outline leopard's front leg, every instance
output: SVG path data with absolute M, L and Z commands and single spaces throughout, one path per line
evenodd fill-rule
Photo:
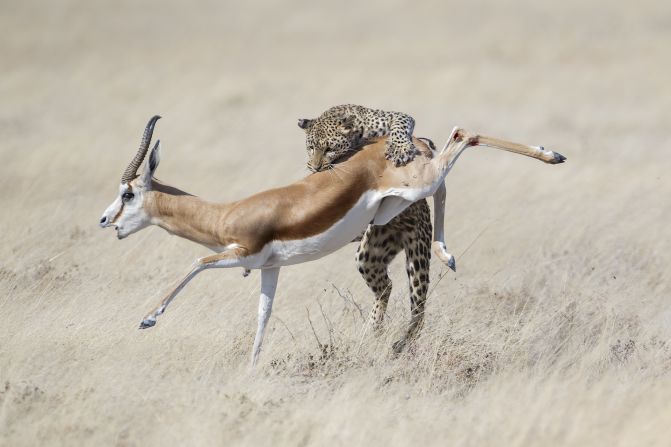
M 391 116 L 390 123 L 390 130 L 385 157 L 393 162 L 395 166 L 402 166 L 413 160 L 418 151 L 412 140 L 412 136 L 415 122 L 413 118 L 405 114 L 396 112 L 390 112 Z

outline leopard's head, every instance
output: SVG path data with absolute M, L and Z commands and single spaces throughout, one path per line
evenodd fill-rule
M 360 134 L 355 127 L 353 117 L 337 116 L 322 116 L 316 119 L 299 119 L 298 126 L 305 130 L 306 136 L 306 147 L 308 154 L 308 169 L 314 172 L 321 171 L 327 169 L 338 159 L 344 155 L 355 149 L 357 142 L 360 138 Z

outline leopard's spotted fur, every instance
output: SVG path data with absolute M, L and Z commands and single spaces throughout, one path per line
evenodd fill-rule
M 431 255 L 431 248 L 432 227 L 428 205 L 425 199 L 413 204 L 402 213 L 383 226 L 369 225 L 363 236 L 356 254 L 357 265 L 360 273 L 375 296 L 375 303 L 370 315 L 369 320 L 373 327 L 379 328 L 383 320 L 392 287 L 392 283 L 387 271 L 390 262 L 403 249 L 406 257 L 406 271 L 408 276 L 410 297 L 411 320 L 404 336 L 393 345 L 394 352 L 400 352 L 419 332 L 422 326 L 429 282 L 429 267 Z
M 310 157 L 309 168 L 314 171 L 325 169 L 338 159 L 359 147 L 368 139 L 381 136 L 389 136 L 387 144 L 386 158 L 393 161 L 396 166 L 403 165 L 412 160 L 417 152 L 412 140 L 412 135 L 415 123 L 413 118 L 403 113 L 386 111 L 348 104 L 332 107 L 315 119 L 300 119 L 298 125 L 306 131 L 306 146 Z
M 403 337 L 393 345 L 394 351 L 399 352 L 418 334 L 422 326 L 429 282 L 429 268 L 431 253 L 432 226 L 428 204 L 424 199 L 412 205 L 384 226 L 370 225 L 363 235 L 356 256 L 357 266 L 368 286 L 375 295 L 375 303 L 368 319 L 375 329 L 380 327 L 384 317 L 392 286 L 388 273 L 388 266 L 396 255 L 403 250 L 406 256 L 406 269 L 409 281 L 411 314 L 411 321 Z M 308 168 L 314 171 L 326 170 L 345 156 L 358 150 L 368 137 L 390 135 L 387 157 L 399 165 L 411 160 L 416 149 L 410 140 L 415 121 L 407 115 L 394 112 L 385 112 L 352 105 L 333 107 L 314 120 L 299 120 L 299 126 L 305 129 L 309 159 Z M 434 145 L 428 140 L 429 146 Z

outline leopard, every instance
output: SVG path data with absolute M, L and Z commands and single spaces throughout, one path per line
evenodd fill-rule
M 327 168 L 335 161 L 351 153 L 370 139 L 387 135 L 387 145 L 385 157 L 397 166 L 405 165 L 413 159 L 418 152 L 412 140 L 415 121 L 412 117 L 404 113 L 380 110 L 352 104 L 346 104 L 329 108 L 316 119 L 299 119 L 298 124 L 306 132 L 306 148 L 310 157 L 307 168 L 314 172 Z
M 405 267 L 408 278 L 411 319 L 403 336 L 392 345 L 393 352 L 399 354 L 418 337 L 423 325 L 428 289 L 430 283 L 429 272 L 433 228 L 427 200 L 421 200 L 411 205 L 385 225 L 369 225 L 360 239 L 355 258 L 358 271 L 375 297 L 375 301 L 368 318 L 369 323 L 379 334 L 392 290 L 392 282 L 388 272 L 389 265 L 400 252 L 404 250 L 406 261 Z M 390 112 L 350 104 L 330 108 L 316 119 L 299 119 L 298 126 L 306 131 L 306 147 L 308 155 L 307 169 L 315 172 L 333 169 L 335 165 L 363 147 L 370 138 L 387 136 L 387 150 L 384 156 L 398 166 L 413 160 L 417 150 L 412 138 L 414 119 L 404 113 Z M 431 149 L 436 148 L 428 138 L 417 139 Z

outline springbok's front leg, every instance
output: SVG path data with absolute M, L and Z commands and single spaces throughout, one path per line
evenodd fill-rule
M 275 268 L 263 269 L 261 272 L 261 291 L 258 310 L 258 324 L 251 357 L 251 367 L 255 366 L 258 360 L 267 324 L 271 314 L 280 268 Z
M 210 256 L 198 259 L 192 269 L 167 295 L 156 308 L 145 317 L 140 324 L 139 328 L 142 329 L 150 328 L 156 324 L 157 317 L 162 314 L 170 303 L 176 296 L 186 285 L 194 277 L 203 270 L 210 268 L 220 268 L 237 267 L 241 266 L 240 261 L 246 254 L 246 250 L 238 247 Z

